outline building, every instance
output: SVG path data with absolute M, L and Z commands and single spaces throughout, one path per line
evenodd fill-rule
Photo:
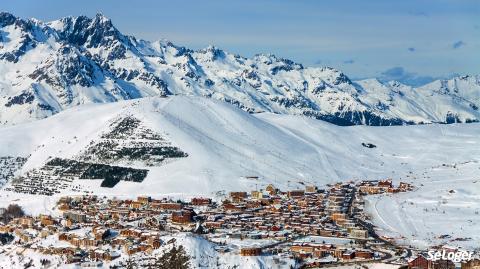
M 310 186 L 306 186 L 305 192 L 308 193 L 316 193 L 317 191 L 317 187 L 313 185 L 308 185 Z
M 143 204 L 147 204 L 151 202 L 152 201 L 151 197 L 145 196 L 141 196 L 137 198 L 137 201 Z
M 242 248 L 240 252 L 240 255 L 243 256 L 257 256 L 261 255 L 262 251 L 262 249 L 260 248 L 253 247 L 249 248 Z
M 408 191 L 413 189 L 413 186 L 411 184 L 404 182 L 400 182 L 399 187 L 400 190 L 403 191 Z
M 34 223 L 34 219 L 30 217 L 21 217 L 23 218 L 19 218 L 18 221 L 19 224 L 24 227 L 29 227 L 33 226 Z
M 196 215 L 194 211 L 192 210 L 178 210 L 180 211 L 176 211 L 172 212 L 172 222 L 180 224 L 185 224 L 192 223 L 193 221 L 193 217 Z
M 251 197 L 254 199 L 262 199 L 263 197 L 263 193 L 260 191 L 252 191 L 251 193 Z
M 87 217 L 85 214 L 81 213 L 74 212 L 70 211 L 67 211 L 63 213 L 63 217 L 66 219 L 71 220 L 75 222 L 83 223 L 87 221 Z
M 271 184 L 270 184 L 266 187 L 266 191 L 271 195 L 276 195 L 277 193 L 277 189 Z
M 352 250 L 348 250 L 344 252 L 343 251 L 341 258 L 344 260 L 351 260 L 355 258 L 355 252 Z
M 230 192 L 230 196 L 232 200 L 232 201 L 237 203 L 241 202 L 247 198 L 247 192 Z
M 368 231 L 363 229 L 352 229 L 350 232 L 350 236 L 354 238 L 357 238 L 364 239 L 368 238 Z
M 472 259 L 472 260 L 462 263 L 461 268 L 462 269 L 480 269 L 480 259 Z
M 346 218 L 346 214 L 344 213 L 334 213 L 332 214 L 331 215 L 331 219 L 334 221 L 341 220 L 345 220 Z
M 138 201 L 134 201 L 132 202 L 131 202 L 129 206 L 130 206 L 130 208 L 138 209 L 143 208 L 141 207 L 145 204 L 142 202 Z
M 408 262 L 408 268 L 411 269 L 455 269 L 455 265 L 452 261 L 448 260 L 443 260 L 433 261 L 428 259 L 428 258 L 423 255 L 420 255 Z
M 298 198 L 304 196 L 305 192 L 304 190 L 291 190 L 293 191 L 288 191 L 288 194 L 287 194 L 289 198 Z
M 47 226 L 54 225 L 55 222 L 54 221 L 50 216 L 43 215 L 41 216 L 40 217 L 40 221 L 42 226 Z
M 384 189 L 382 187 L 376 186 L 364 185 L 359 187 L 359 191 L 362 193 L 371 194 L 379 194 L 384 192 Z
M 210 198 L 192 198 L 191 203 L 192 205 L 197 206 L 209 205 L 213 202 L 212 201 Z
M 179 210 L 183 208 L 183 205 L 180 203 L 169 203 L 165 202 L 165 203 L 160 202 L 155 202 L 151 204 L 152 208 L 157 208 L 167 210 Z
M 355 256 L 356 258 L 367 259 L 372 259 L 374 256 L 372 251 L 366 250 L 356 250 L 355 252 Z
M 387 188 L 393 188 L 392 180 L 391 179 L 387 179 L 385 180 L 381 180 L 378 182 L 378 186 L 380 187 Z

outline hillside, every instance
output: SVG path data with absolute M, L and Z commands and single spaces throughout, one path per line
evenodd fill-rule
M 227 102 L 251 113 L 267 112 L 292 115 L 303 115 L 341 125 L 396 125 L 432 123 L 474 122 L 480 120 L 480 78 L 476 76 L 463 76 L 448 80 L 440 80 L 419 88 L 413 88 L 396 82 L 382 83 L 374 79 L 355 82 L 339 70 L 328 67 L 313 68 L 273 55 L 260 54 L 250 58 L 230 53 L 213 46 L 200 50 L 192 50 L 164 40 L 153 42 L 141 40 L 122 34 L 109 19 L 100 14 L 91 19 L 85 16 L 67 17 L 51 22 L 42 22 L 35 19 L 22 19 L 8 13 L 0 13 L 0 125 L 10 125 L 45 118 L 77 105 L 95 103 L 107 103 L 144 97 L 175 95 L 202 96 Z
M 11 183 L 19 184 L 26 179 L 47 191 L 53 186 L 62 193 L 74 191 L 93 191 L 97 193 L 130 194 L 210 194 L 222 190 L 249 189 L 271 183 L 283 188 L 301 187 L 309 182 L 320 185 L 341 180 L 390 177 L 407 180 L 411 171 L 419 171 L 444 164 L 478 161 L 480 156 L 478 132 L 480 124 L 456 125 L 433 125 L 386 127 L 370 127 L 364 126 L 342 127 L 305 117 L 271 114 L 249 114 L 228 104 L 206 98 L 174 96 L 166 98 L 148 98 L 107 104 L 83 106 L 70 109 L 44 120 L 0 129 L 0 158 L 18 159 L 25 164 L 14 181 L 10 176 Z M 118 171 L 128 176 L 107 179 L 101 171 Z M 41 175 L 48 175 L 49 182 L 43 180 Z M 247 177 L 258 176 L 258 181 Z

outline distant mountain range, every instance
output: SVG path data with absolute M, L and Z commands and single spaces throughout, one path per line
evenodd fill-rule
M 149 42 L 122 34 L 109 19 L 100 14 L 91 19 L 85 16 L 69 17 L 46 23 L 33 19 L 25 20 L 8 13 L 0 13 L 0 125 L 10 125 L 45 118 L 68 108 L 83 104 L 113 102 L 150 96 L 182 95 L 207 97 L 227 102 L 251 113 L 270 112 L 282 114 L 303 115 L 341 125 L 392 125 L 467 122 L 476 122 L 480 120 L 480 76 L 462 76 L 447 80 L 440 80 L 415 88 L 394 81 L 383 83 L 375 79 L 353 81 L 341 72 L 329 67 L 316 68 L 306 67 L 287 59 L 261 54 L 248 58 L 226 52 L 213 46 L 200 50 L 191 50 L 166 41 Z

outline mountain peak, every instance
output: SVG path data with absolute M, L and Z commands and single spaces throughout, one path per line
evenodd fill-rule
M 0 19 L 2 46 L 0 50 L 0 69 L 7 71 L 1 84 L 4 95 L 0 98 L 0 123 L 20 122 L 49 116 L 66 108 L 85 103 L 110 102 L 159 95 L 183 95 L 204 96 L 227 102 L 251 113 L 265 111 L 306 116 L 340 125 L 389 125 L 443 122 L 453 113 L 458 121 L 465 122 L 478 121 L 480 117 L 478 93 L 480 86 L 478 77 L 463 77 L 431 84 L 419 91 L 413 90 L 418 88 L 403 87 L 398 82 L 358 81 L 354 84 L 343 72 L 331 67 L 304 67 L 299 63 L 271 54 L 258 54 L 251 58 L 237 56 L 212 45 L 200 50 L 193 50 L 176 45 L 169 41 L 150 42 L 123 35 L 106 16 L 100 13 L 90 18 L 85 16 L 67 17 L 47 23 L 31 20 L 21 20 L 9 13 L 1 12 Z M 4 27 L 13 23 L 19 27 Z
M 101 12 L 97 12 L 95 16 L 95 18 L 97 18 L 104 21 L 112 21 Z
M 16 18 L 13 14 L 6 12 L 0 12 L 0 27 L 4 27 L 12 24 L 17 20 L 17 16 Z
M 59 34 L 59 36 L 68 42 L 79 46 L 98 47 L 115 40 L 120 40 L 124 41 L 126 38 L 116 29 L 111 20 L 99 12 L 93 19 L 86 16 L 76 16 L 78 17 L 71 16 L 62 18 L 61 20 L 49 23 Z

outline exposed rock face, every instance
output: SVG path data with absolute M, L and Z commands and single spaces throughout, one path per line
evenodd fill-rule
M 250 113 L 267 112 L 301 115 L 327 121 L 339 125 L 398 125 L 407 124 L 473 122 L 480 120 L 480 77 L 466 76 L 431 83 L 419 88 L 414 88 L 395 82 L 382 83 L 374 79 L 353 82 L 341 72 L 332 68 L 306 68 L 298 63 L 271 55 L 260 54 L 249 59 L 222 50 L 213 46 L 195 51 L 179 46 L 167 41 L 149 42 L 122 34 L 109 19 L 100 14 L 92 18 L 82 16 L 65 18 L 47 23 L 36 20 L 24 20 L 7 13 L 0 13 L 0 74 L 0 124 L 13 124 L 46 117 L 70 107 L 86 103 L 109 102 L 150 96 L 179 94 L 209 97 L 230 103 Z

